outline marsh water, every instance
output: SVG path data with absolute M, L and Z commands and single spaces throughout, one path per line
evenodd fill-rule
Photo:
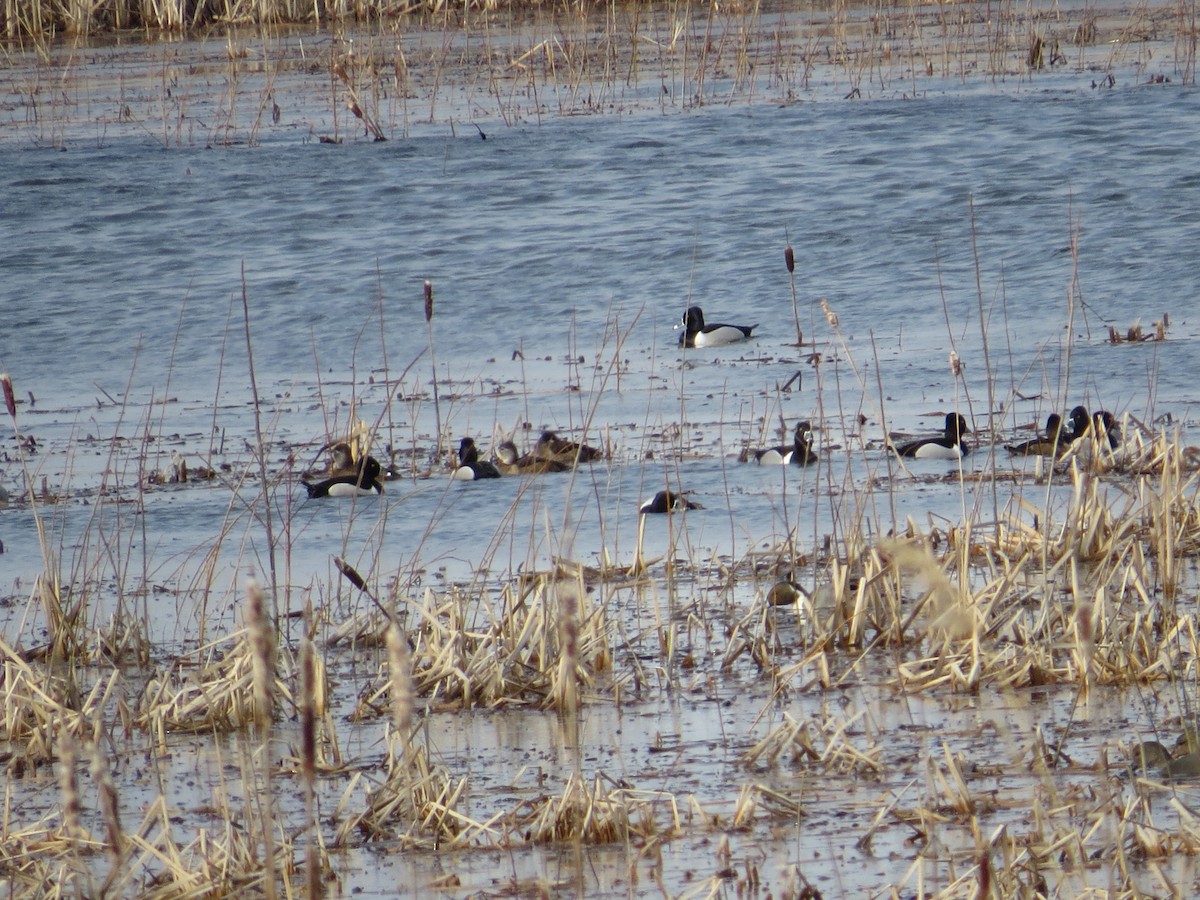
M 265 445 L 282 612 L 314 603 L 338 621 L 370 608 L 334 571 L 333 556 L 345 557 L 382 593 L 487 584 L 567 558 L 590 565 L 633 561 L 640 500 L 667 486 L 684 489 L 704 508 L 648 523 L 645 555 L 679 561 L 678 575 L 608 599 L 635 628 L 713 603 L 749 609 L 776 571 L 725 581 L 726 567 L 792 539 L 805 554 L 854 529 L 882 535 L 912 519 L 924 527 L 1032 516 L 1016 501 L 1031 465 L 997 447 L 1079 402 L 1113 411 L 1131 428 L 1193 426 L 1200 329 L 1197 324 L 1200 94 L 1181 84 L 1097 86 L 1085 71 L 1036 89 L 947 91 L 908 100 L 713 105 L 675 113 L 422 128 L 398 140 L 323 145 L 282 126 L 254 146 L 169 148 L 135 135 L 50 148 L 19 139 L 0 142 L 0 368 L 13 378 L 26 454 L 6 431 L 0 481 L 9 499 L 0 513 L 0 635 L 13 647 L 45 639 L 30 591 L 46 566 L 24 484 L 35 483 L 52 553 L 67 571 L 105 583 L 87 614 L 103 626 L 122 593 L 143 596 L 154 642 L 166 654 L 232 629 L 245 576 L 270 577 L 255 447 Z M 695 670 L 658 669 L 663 689 L 585 707 L 577 747 L 551 712 L 431 711 L 425 733 L 439 761 L 470 781 L 475 814 L 554 785 L 560 771 L 575 767 L 696 800 L 683 816 L 729 815 L 744 775 L 736 759 L 770 724 L 852 706 L 885 762 L 876 777 L 824 783 L 784 770 L 760 776 L 804 801 L 809 818 L 728 834 L 735 870 L 754 865 L 778 892 L 801 873 L 831 897 L 917 885 L 905 828 L 887 828 L 868 850 L 852 846 L 885 798 L 907 790 L 945 740 L 982 765 L 1026 753 L 1031 738 L 1074 715 L 1085 758 L 1056 785 L 1078 791 L 1108 777 L 1091 765 L 1108 746 L 1147 729 L 1136 698 L 1121 694 L 1077 710 L 1037 693 L 891 699 L 886 660 L 872 659 L 851 690 L 774 698 L 750 667 L 718 672 L 724 639 L 683 622 Z M 337 877 L 347 893 L 421 893 L 452 872 L 462 893 L 487 894 L 507 884 L 569 885 L 588 896 L 679 895 L 728 862 L 716 833 L 695 829 L 647 863 L 623 846 L 587 850 L 586 860 L 549 848 L 396 854 L 354 849 Z M 509 434 L 526 450 L 544 428 L 606 448 L 610 458 L 570 474 L 461 483 L 447 479 L 450 447 L 470 435 L 485 449 Z M 360 419 L 400 474 L 379 497 L 343 502 L 308 501 L 298 478 Z M 889 433 L 935 433 L 949 410 L 967 415 L 975 447 L 962 466 L 924 461 L 901 467 L 884 449 Z M 209 741 L 190 738 L 163 765 L 172 801 L 194 812 L 223 776 Z M 757 326 L 752 340 L 726 349 L 682 351 L 673 326 L 692 303 L 712 320 Z M 744 449 L 782 443 L 800 418 L 813 421 L 821 464 L 803 471 L 740 463 Z M 216 478 L 156 485 L 175 452 Z M 350 755 L 378 757 L 378 725 L 346 727 Z M 30 819 L 53 806 L 53 777 L 21 796 Z M 1165 340 L 1111 344 L 1108 326 L 1154 332 L 1166 315 Z M 992 797 L 1040 789 L 1036 776 L 996 776 Z M 424 281 L 433 284 L 433 319 L 426 323 Z M 954 873 L 934 868 L 923 883 L 946 884 Z

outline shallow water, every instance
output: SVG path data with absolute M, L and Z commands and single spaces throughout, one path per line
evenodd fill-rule
M 331 557 L 344 556 L 380 591 L 471 583 L 484 566 L 487 585 L 558 558 L 633 562 L 639 501 L 666 485 L 686 487 L 705 509 L 649 523 L 645 554 L 679 558 L 680 580 L 604 596 L 639 631 L 692 606 L 746 608 L 765 585 L 756 577 L 727 587 L 715 567 L 780 544 L 794 527 L 802 552 L 861 527 L 867 533 L 1001 516 L 1027 482 L 940 480 L 954 466 L 920 461 L 903 470 L 882 450 L 888 431 L 936 432 L 946 411 L 962 409 L 983 445 L 965 459 L 966 474 L 1025 467 L 985 447 L 1080 401 L 1146 422 L 1194 423 L 1196 246 L 1200 184 L 1193 162 L 1200 94 L 1176 84 L 1095 92 L 1082 77 L 1074 87 L 1017 96 L 973 90 L 909 102 L 715 106 L 681 115 L 569 120 L 397 140 L 329 146 L 277 135 L 263 148 L 165 150 L 133 137 L 59 152 L 0 144 L 0 225 L 7 244 L 0 287 L 0 366 L 16 385 L 21 433 L 37 438 L 30 477 L 63 501 L 41 506 L 52 548 L 67 570 L 105 583 L 88 614 L 102 627 L 118 602 L 148 587 L 152 640 L 174 651 L 231 629 L 245 575 L 266 577 L 268 551 L 253 450 L 257 443 L 242 301 L 247 305 L 272 497 L 282 609 L 327 603 L 335 619 L 367 610 L 361 596 L 343 594 Z M 734 835 L 736 867 L 759 860 L 779 888 L 794 864 L 832 897 L 903 883 L 914 852 L 896 827 L 878 837 L 872 859 L 845 839 L 944 750 L 1003 759 L 996 794 L 1052 793 L 1048 781 L 1020 775 L 1033 733 L 1075 726 L 1088 750 L 1146 729 L 1138 697 L 1117 693 L 1079 712 L 1065 695 L 909 696 L 896 705 L 883 664 L 843 691 L 773 698 L 748 664 L 717 675 L 724 636 L 688 635 L 698 671 L 656 669 L 662 682 L 622 705 L 587 706 L 579 750 L 569 745 L 552 714 L 515 711 L 431 713 L 428 730 L 440 762 L 472 782 L 471 811 L 478 816 L 545 788 L 575 766 L 683 795 L 727 818 L 745 777 L 736 758 L 783 714 L 826 717 L 842 707 L 866 711 L 853 742 L 882 746 L 883 772 L 832 783 L 782 767 L 760 776 L 811 807 L 812 818 Z M 385 859 L 353 850 L 344 889 L 391 894 L 395 865 L 416 894 L 447 869 L 470 891 L 492 891 L 506 879 L 582 879 L 590 896 L 657 893 L 647 863 L 626 847 L 589 851 L 590 867 L 554 849 Z M 612 459 L 560 477 L 453 483 L 433 455 L 438 416 L 445 449 L 470 434 L 484 447 L 511 431 L 523 447 L 548 427 L 611 448 Z M 307 502 L 297 480 L 327 440 L 343 435 L 354 414 L 376 430 L 375 454 L 392 445 L 404 477 L 354 504 Z M 0 508 L 0 626 L 8 644 L 45 639 L 28 595 L 44 564 L 28 503 Z M 779 418 L 813 420 L 823 464 L 801 472 L 738 463 L 743 448 L 780 442 Z M 672 327 L 689 303 L 702 304 L 710 320 L 759 324 L 752 342 L 716 351 L 680 351 Z M 664 845 L 661 866 L 672 896 L 714 871 L 719 828 Z M 213 482 L 146 487 L 174 450 L 221 473 Z M 201 759 L 220 782 L 213 746 L 197 741 L 179 760 L 183 805 L 203 806 L 189 774 Z M 384 751 L 377 722 L 346 738 L 354 764 L 368 771 Z M 1110 346 L 1106 327 L 1151 326 L 1169 313 L 1167 341 Z M 0 484 L 16 499 L 25 484 L 19 452 L 6 430 Z M 1055 778 L 1054 790 L 1092 789 L 1108 776 L 1081 766 Z M 344 670 L 339 715 L 351 704 L 365 673 Z M 423 280 L 434 283 L 433 349 L 423 313 Z M 794 621 L 783 627 L 782 656 L 804 653 Z M 783 251 L 790 241 L 797 261 L 795 309 Z M 970 849 L 969 835 L 945 834 L 950 846 Z M 951 375 L 950 349 L 963 361 L 963 378 Z M 807 346 L 795 347 L 797 315 Z
M 679 479 L 707 506 L 744 515 L 743 499 L 777 514 L 780 476 L 732 464 L 742 447 L 782 441 L 778 420 L 813 419 L 830 471 L 801 479 L 800 491 L 826 476 L 848 488 L 889 465 L 876 451 L 888 429 L 936 432 L 945 410 L 964 409 L 977 432 L 988 428 L 989 373 L 996 414 L 989 424 L 1004 437 L 1078 401 L 1151 420 L 1190 420 L 1197 333 L 1184 300 L 1197 289 L 1187 253 L 1200 228 L 1192 215 L 1200 188 L 1184 156 L 1197 114 L 1196 93 L 1168 87 L 1078 96 L 952 98 L 919 103 L 713 110 L 683 118 L 554 123 L 475 138 L 415 140 L 401 143 L 165 153 L 138 145 L 57 153 L 5 150 L 5 221 L 10 247 L 1 302 L 6 322 L 3 366 L 37 404 L 22 407 L 21 424 L 44 448 L 33 473 L 77 492 L 96 489 L 102 466 L 124 487 L 137 480 L 128 453 L 162 466 L 171 450 L 241 467 L 254 440 L 241 301 L 243 266 L 255 366 L 273 470 L 294 447 L 300 469 L 347 421 L 350 403 L 386 444 L 418 451 L 422 468 L 432 447 L 434 408 L 421 282 L 435 285 L 433 340 L 446 441 L 514 432 L 525 446 L 545 426 L 609 442 L 620 465 L 575 477 L 583 495 L 605 497 L 605 510 L 631 510 L 650 487 Z M 712 319 L 759 324 L 755 340 L 740 347 L 681 355 L 671 329 L 688 301 L 702 304 Z M 1167 342 L 1111 346 L 1105 326 L 1149 325 L 1170 314 Z M 809 346 L 798 352 L 784 248 L 790 238 L 796 252 L 798 313 Z M 387 503 L 441 503 L 445 486 L 399 484 Z M 1072 234 L 1078 234 L 1078 292 L 1067 366 Z M 479 514 L 478 485 L 446 493 L 470 520 Z M 1008 462 L 977 452 L 966 461 L 969 472 Z M 15 494 L 22 474 L 10 461 L 3 482 Z M 841 323 L 833 332 L 816 302 L 824 298 Z M 490 493 L 506 508 L 516 488 L 507 484 Z M 387 405 L 384 375 L 399 379 L 397 398 Z M 961 381 L 949 371 L 951 346 L 965 366 Z M 146 514 L 185 502 L 167 492 Z M 5 540 L 24 559 L 21 528 Z M 223 511 L 227 495 L 216 490 L 209 501 Z M 109 459 L 112 437 L 129 439 Z M 777 391 L 799 372 L 798 390 Z M 537 488 L 559 495 L 565 480 Z M 897 513 L 922 515 L 921 501 Z M 657 464 L 634 466 L 653 450 Z

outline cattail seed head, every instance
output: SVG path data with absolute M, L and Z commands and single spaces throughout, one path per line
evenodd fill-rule
M 80 822 L 81 816 L 81 805 L 78 781 L 75 769 L 75 749 L 72 741 L 63 729 L 61 733 L 58 751 L 59 763 L 59 784 L 62 797 L 62 827 L 64 834 L 73 839 L 84 836 Z
M 789 273 L 794 273 L 795 265 L 794 252 L 792 246 L 787 246 L 785 250 L 785 262 Z
M 949 363 L 952 374 L 956 377 L 961 377 L 962 373 L 962 363 L 960 358 L 956 351 L 951 351 L 949 355 Z
M 306 780 L 311 783 L 315 774 L 316 752 L 316 666 L 312 641 L 306 637 L 301 641 L 300 652 L 301 684 L 300 711 L 301 751 L 301 773 Z
M 820 302 L 821 307 L 828 324 L 832 328 L 837 329 L 839 325 L 839 319 L 836 313 L 832 311 L 831 307 L 826 299 L 822 299 Z
M 427 322 L 431 322 L 433 314 L 433 292 L 431 280 L 424 281 L 424 293 L 425 317 Z
M 410 727 L 414 703 L 414 691 L 411 675 L 411 662 L 407 640 L 398 625 L 394 623 L 389 627 L 387 634 L 387 647 L 389 664 L 390 686 L 394 723 L 397 733 L 406 738 Z
M 9 415 L 15 420 L 16 414 L 16 401 L 10 376 L 3 373 L 0 377 L 0 385 L 2 385 L 5 405 Z
M 103 744 L 98 740 L 94 746 L 91 769 L 93 782 L 98 786 L 98 801 L 106 829 L 108 851 L 114 857 L 118 857 L 122 854 L 123 838 L 123 830 L 120 819 L 117 790 L 110 773 L 108 762 L 103 752 Z
M 270 624 L 265 609 L 265 595 L 255 578 L 250 578 L 247 583 L 247 604 L 246 623 L 252 653 L 255 718 L 259 725 L 265 727 L 272 719 L 274 668 L 274 650 Z

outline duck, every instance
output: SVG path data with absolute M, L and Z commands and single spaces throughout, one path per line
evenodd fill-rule
M 533 454 L 519 455 L 516 445 L 512 440 L 504 440 L 492 450 L 497 466 L 502 475 L 553 473 L 569 471 L 572 466 L 552 458 L 540 458 Z
M 914 440 L 893 448 L 895 453 L 902 457 L 929 459 L 959 459 L 968 454 L 970 446 L 962 439 L 962 435 L 969 433 L 966 421 L 962 415 L 957 413 L 946 414 L 944 433 L 940 436 Z
M 1084 436 L 1090 429 L 1091 418 L 1086 407 L 1077 404 L 1068 415 L 1069 430 L 1066 437 L 1070 443 L 1074 443 Z
M 480 461 L 477 447 L 473 439 L 468 436 L 461 439 L 458 453 L 459 463 L 452 475 L 453 480 L 476 480 L 502 477 L 500 472 L 495 465 L 488 461 Z
M 811 601 L 811 596 L 805 588 L 788 578 L 779 580 L 770 588 L 765 596 L 765 600 L 769 605 L 776 606 L 794 605 L 802 599 Z
M 1130 760 L 1135 769 L 1142 771 L 1150 769 L 1158 769 L 1167 765 L 1171 760 L 1171 754 L 1163 744 L 1158 741 L 1151 740 L 1142 742 L 1135 746 L 1130 754 Z
M 680 335 L 679 345 L 690 348 L 699 348 L 721 346 L 745 340 L 752 336 L 751 331 L 759 325 L 744 326 L 723 324 L 705 324 L 704 316 L 700 306 L 690 306 L 684 314 L 681 323 L 675 327 L 684 329 L 684 333 Z
M 753 451 L 756 462 L 760 465 L 809 465 L 817 460 L 818 454 L 812 450 L 813 437 L 810 422 L 802 421 L 796 425 L 793 444 Z
M 1152 740 L 1140 743 L 1134 748 L 1131 761 L 1137 770 L 1157 769 L 1163 774 L 1171 778 L 1192 777 L 1200 775 L 1200 751 L 1193 750 L 1174 758 L 1164 745 L 1157 741 Z
M 354 473 L 358 469 L 354 464 L 352 451 L 350 445 L 345 442 L 337 442 L 330 447 L 331 459 L 329 470 L 329 477 Z
M 661 514 L 692 509 L 703 509 L 701 505 L 689 500 L 681 493 L 672 492 L 667 490 L 658 492 L 652 499 L 643 502 L 639 508 L 639 515 L 654 514 Z
M 1122 438 L 1120 427 L 1112 413 L 1104 410 L 1100 410 L 1092 413 L 1092 424 L 1093 434 L 1099 439 L 1107 441 L 1110 450 L 1115 450 L 1120 446 Z
M 603 458 L 603 452 L 590 446 L 561 438 L 552 430 L 544 430 L 535 444 L 533 455 L 537 459 L 554 461 L 571 467 L 580 462 L 592 462 Z
M 1045 434 L 1014 445 L 1006 445 L 1006 449 L 1015 455 L 1036 456 L 1058 456 L 1067 446 L 1069 442 L 1068 436 L 1063 430 L 1062 418 L 1056 413 L 1052 413 L 1047 417 Z
M 644 558 L 643 551 L 647 515 L 679 512 L 690 509 L 702 509 L 701 505 L 687 499 L 682 492 L 673 492 L 666 489 L 655 494 L 653 498 L 645 501 L 639 506 L 638 525 L 635 554 L 635 562 L 628 572 L 631 576 L 645 574 L 647 564 Z
M 334 475 L 317 482 L 303 482 L 310 498 L 352 496 L 360 496 L 374 493 L 383 494 L 383 487 L 379 480 L 382 467 L 374 457 L 368 456 L 362 460 L 361 465 L 354 467 L 349 471 Z

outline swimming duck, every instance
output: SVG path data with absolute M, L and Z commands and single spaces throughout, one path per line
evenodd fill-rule
M 1079 405 L 1072 409 L 1068 415 L 1069 430 L 1066 435 L 1069 442 L 1073 443 L 1083 437 L 1089 431 L 1091 418 L 1085 406 Z
M 478 457 L 478 449 L 473 439 L 468 436 L 461 439 L 458 453 L 459 459 L 459 465 L 452 474 L 452 478 L 456 480 L 475 480 L 501 477 L 500 473 L 496 466 L 487 461 L 480 461 Z
M 756 462 L 760 465 L 807 465 L 817 461 L 818 455 L 812 449 L 813 437 L 809 421 L 802 421 L 797 424 L 795 431 L 793 444 L 753 451 Z
M 1052 413 L 1047 417 L 1045 434 L 1014 445 L 1006 445 L 1006 449 L 1013 454 L 1029 456 L 1056 456 L 1067 447 L 1069 440 L 1067 435 L 1063 431 L 1062 418 L 1057 413 Z
M 362 460 L 360 467 L 352 467 L 350 471 L 329 477 L 318 482 L 303 482 L 310 498 L 352 496 L 384 492 L 379 479 L 381 472 L 380 463 L 369 455 Z
M 772 606 L 793 605 L 798 602 L 801 598 L 810 599 L 809 592 L 800 585 L 788 579 L 782 579 L 774 584 L 767 593 L 765 598 L 767 603 Z
M 520 456 L 514 442 L 510 440 L 505 440 L 495 447 L 493 452 L 502 475 L 553 473 L 569 471 L 572 466 L 554 459 L 539 458 L 534 453 Z
M 643 549 L 647 514 L 661 514 L 678 512 L 689 509 L 701 509 L 702 506 L 689 500 L 681 493 L 662 490 L 649 500 L 643 502 L 639 507 L 638 526 L 635 554 L 635 562 L 629 571 L 629 575 L 641 575 L 647 570 L 643 554 Z
M 691 306 L 685 311 L 681 323 L 675 327 L 684 329 L 684 333 L 680 335 L 679 342 L 680 346 L 699 348 L 727 345 L 750 338 L 752 330 L 758 325 L 744 326 L 721 324 L 712 324 L 706 325 L 702 310 L 699 306 Z
M 969 452 L 970 447 L 961 437 L 969 431 L 964 417 L 956 413 L 951 413 L 946 415 L 944 432 L 941 436 L 915 440 L 893 448 L 898 455 L 904 457 L 936 459 L 959 459 Z
M 1131 761 L 1138 770 L 1158 769 L 1167 777 L 1192 777 L 1200 775 L 1200 752 L 1194 751 L 1173 758 L 1165 746 L 1157 741 L 1147 741 L 1141 743 L 1134 748 Z
M 1107 411 L 1100 410 L 1092 413 L 1092 426 L 1094 435 L 1098 438 L 1107 441 L 1109 449 L 1116 450 L 1121 442 L 1121 430 L 1113 414 Z
M 1162 768 L 1171 761 L 1171 754 L 1164 745 L 1157 741 L 1150 740 L 1140 743 L 1134 747 L 1130 755 L 1133 766 L 1139 771 Z
M 331 460 L 329 471 L 330 477 L 353 473 L 358 468 L 354 465 L 352 452 L 348 442 L 337 442 L 330 448 Z
M 641 515 L 650 514 L 661 514 L 669 512 L 676 512 L 691 509 L 700 509 L 704 507 L 689 500 L 681 493 L 676 493 L 664 490 L 659 492 L 651 499 L 643 502 L 638 510 Z
M 560 438 L 553 431 L 547 430 L 541 434 L 536 443 L 533 452 L 534 457 L 544 460 L 552 460 L 572 467 L 579 462 L 590 462 L 604 458 L 602 451 L 590 446 Z
M 1200 752 L 1194 751 L 1169 760 L 1163 768 L 1164 773 L 1173 777 L 1194 777 L 1200 775 Z

